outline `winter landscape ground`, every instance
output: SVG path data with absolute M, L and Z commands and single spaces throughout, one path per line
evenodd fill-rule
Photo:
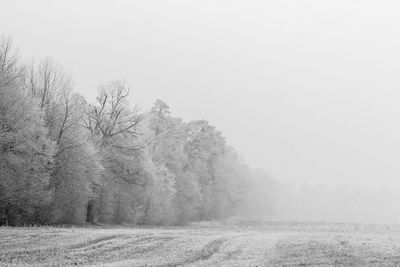
M 119 228 L 95 227 L 87 228 L 56 228 L 52 227 L 24 228 L 0 227 L 0 266 L 63 266 L 67 265 L 102 266 L 400 266 L 400 225 L 336 224 L 314 223 L 287 223 L 269 222 L 262 223 L 229 226 L 216 224 L 201 224 L 178 228 L 133 228 L 129 227 Z

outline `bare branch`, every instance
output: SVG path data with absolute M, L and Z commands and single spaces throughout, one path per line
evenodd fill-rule
M 84 145 L 91 139 L 89 138 L 87 138 L 84 142 L 77 144 L 63 147 L 63 148 L 58 151 L 55 155 L 55 157 L 59 156 L 59 155 L 65 151 L 65 150 L 70 149 L 76 148 Z

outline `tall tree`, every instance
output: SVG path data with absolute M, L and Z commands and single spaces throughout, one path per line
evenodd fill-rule
M 24 71 L 18 64 L 18 58 L 12 47 L 11 39 L 3 39 L 0 43 L 0 60 L 1 64 L 0 71 L 0 216 L 10 224 L 17 224 L 42 220 L 39 210 L 44 210 L 44 206 L 48 205 L 50 200 L 50 193 L 48 189 L 53 162 L 52 157 L 55 151 L 55 144 L 47 137 L 47 130 L 44 126 L 40 110 L 36 108 L 36 102 L 24 90 Z
M 166 117 L 170 114 L 169 107 L 166 103 L 161 100 L 157 99 L 152 108 L 151 111 L 150 127 L 149 128 L 154 131 L 154 139 L 153 141 L 151 154 L 153 155 L 155 152 L 158 143 L 160 142 L 159 137 L 163 132 L 164 134 L 168 118 Z
M 96 105 L 92 105 L 88 107 L 85 117 L 82 121 L 84 126 L 91 134 L 99 148 L 101 158 L 101 162 L 104 167 L 100 204 L 101 207 L 100 216 L 103 221 L 120 223 L 123 222 L 134 222 L 139 219 L 139 210 L 143 209 L 146 189 L 149 175 L 142 163 L 143 158 L 141 152 L 143 146 L 138 139 L 142 118 L 137 109 L 130 110 L 128 100 L 130 87 L 126 82 L 120 81 L 113 81 L 101 86 L 100 87 Z
M 130 90 L 130 85 L 123 81 L 115 80 L 99 87 L 99 94 L 97 98 L 97 105 L 91 106 L 88 111 L 86 117 L 83 121 L 86 127 L 90 132 L 98 137 L 102 146 L 110 145 L 118 148 L 127 149 L 134 149 L 134 148 L 122 145 L 112 144 L 120 137 L 137 137 L 139 134 L 138 127 L 143 117 L 138 112 L 137 108 L 131 110 L 127 101 Z

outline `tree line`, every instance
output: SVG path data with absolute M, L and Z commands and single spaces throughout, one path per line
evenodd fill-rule
M 84 97 L 74 91 L 71 74 L 58 64 L 48 58 L 36 64 L 22 64 L 10 37 L 0 39 L 0 223 L 11 225 L 34 224 L 75 224 L 92 223 L 154 225 L 180 225 L 191 221 L 227 218 L 238 213 L 244 206 L 249 193 L 248 180 L 251 175 L 251 170 L 225 141 L 220 131 L 205 120 L 184 121 L 171 115 L 169 107 L 165 102 L 157 99 L 150 111 L 142 113 L 127 102 L 132 90 L 128 82 L 117 80 L 100 84 L 95 103 L 88 103 Z

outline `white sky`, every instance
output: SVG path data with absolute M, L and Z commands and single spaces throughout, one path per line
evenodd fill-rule
M 174 115 L 187 120 L 205 118 L 222 131 L 230 143 L 239 150 L 252 167 L 265 169 L 276 179 L 328 184 L 400 185 L 400 1 L 339 0 L 293 1 L 147 1 L 34 1 L 0 0 L 0 33 L 12 35 L 24 58 L 50 56 L 72 71 L 75 78 L 76 90 L 90 99 L 94 99 L 96 85 L 114 79 L 126 79 L 135 86 L 131 100 L 146 111 L 158 97 L 170 105 Z

